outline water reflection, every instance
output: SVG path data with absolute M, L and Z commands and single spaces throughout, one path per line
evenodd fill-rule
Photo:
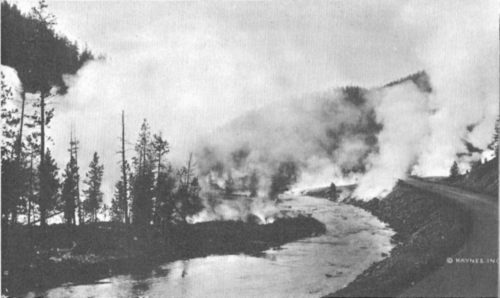
M 278 249 L 271 249 L 258 256 L 238 255 L 212 256 L 168 263 L 141 274 L 115 276 L 95 284 L 66 286 L 53 289 L 44 294 L 48 297 L 148 297 L 317 297 L 333 292 L 350 282 L 373 262 L 382 259 L 382 253 L 387 253 L 391 250 L 390 237 L 394 233 L 369 213 L 355 207 L 338 204 L 324 200 L 306 197 L 293 197 L 283 203 L 282 208 L 291 208 L 308 212 L 327 225 L 327 234 L 287 244 Z

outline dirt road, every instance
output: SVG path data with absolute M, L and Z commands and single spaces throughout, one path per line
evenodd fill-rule
M 498 282 L 498 227 L 498 200 L 494 197 L 473 193 L 460 189 L 444 185 L 413 179 L 409 179 L 405 182 L 411 185 L 455 200 L 470 210 L 473 226 L 470 235 L 462 249 L 456 254 L 449 257 L 445 265 L 404 292 L 401 297 L 499 297 Z

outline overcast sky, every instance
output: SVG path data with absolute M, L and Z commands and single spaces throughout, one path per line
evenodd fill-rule
M 89 64 L 74 77 L 68 79 L 70 86 L 68 95 L 59 99 L 51 131 L 57 145 L 54 150 L 61 169 L 68 159 L 65 143 L 69 138 L 69 125 L 74 122 L 81 145 L 80 164 L 82 172 L 86 170 L 93 151 L 97 150 L 105 162 L 105 192 L 109 203 L 113 185 L 119 176 L 118 160 L 121 109 L 126 111 L 128 140 L 135 142 L 141 120 L 148 117 L 153 131 L 162 131 L 172 145 L 171 161 L 185 159 L 196 136 L 207 132 L 247 111 L 276 100 L 322 90 L 341 85 L 352 84 L 370 87 L 380 85 L 423 69 L 419 49 L 430 40 L 442 24 L 442 14 L 460 14 L 462 10 L 472 11 L 471 18 L 491 18 L 498 29 L 498 9 L 496 1 L 367 1 L 219 2 L 163 2 L 121 1 L 117 2 L 95 1 L 49 1 L 49 10 L 57 16 L 57 29 L 69 37 L 87 45 L 94 52 L 106 55 L 106 62 Z M 34 1 L 13 1 L 26 11 Z M 463 30 L 457 22 L 457 30 Z

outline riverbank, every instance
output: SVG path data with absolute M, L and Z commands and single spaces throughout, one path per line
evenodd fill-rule
M 102 223 L 76 227 L 61 225 L 50 226 L 45 230 L 39 227 L 18 226 L 10 229 L 2 235 L 3 252 L 2 257 L 2 293 L 11 296 L 22 295 L 30 291 L 39 292 L 66 283 L 90 283 L 113 275 L 146 272 L 151 271 L 160 264 L 167 262 L 210 255 L 236 254 L 241 253 L 254 255 L 271 248 L 304 238 L 325 233 L 325 226 L 313 218 L 305 216 L 299 216 L 294 218 L 280 218 L 271 224 L 261 225 L 232 221 L 207 222 L 190 225 L 173 226 L 162 232 L 157 229 L 150 228 L 146 230 L 114 223 Z
M 392 297 L 396 296 L 444 264 L 447 258 L 459 250 L 463 245 L 471 227 L 470 214 L 461 206 L 452 200 L 418 189 L 401 181 L 384 200 L 375 199 L 367 202 L 350 199 L 344 202 L 365 209 L 386 223 L 397 233 L 392 237 L 395 245 L 388 258 L 373 264 L 353 281 L 343 288 L 326 297 Z M 321 196 L 321 192 L 315 194 Z

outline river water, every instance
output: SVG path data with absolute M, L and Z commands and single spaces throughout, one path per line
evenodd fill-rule
M 322 236 L 305 239 L 284 245 L 279 249 L 271 249 L 258 257 L 243 255 L 212 256 L 173 262 L 164 264 L 145 274 L 121 275 L 101 280 L 93 284 L 79 285 L 66 285 L 47 291 L 43 297 L 93 297 L 97 298 L 122 297 L 257 297 L 319 297 L 335 291 L 346 285 L 374 262 L 383 259 L 383 253 L 388 254 L 392 247 L 390 239 L 394 232 L 372 215 L 364 210 L 348 205 L 335 203 L 327 200 L 303 196 L 288 196 L 279 206 L 285 210 L 291 209 L 308 213 L 326 225 L 327 232 Z

